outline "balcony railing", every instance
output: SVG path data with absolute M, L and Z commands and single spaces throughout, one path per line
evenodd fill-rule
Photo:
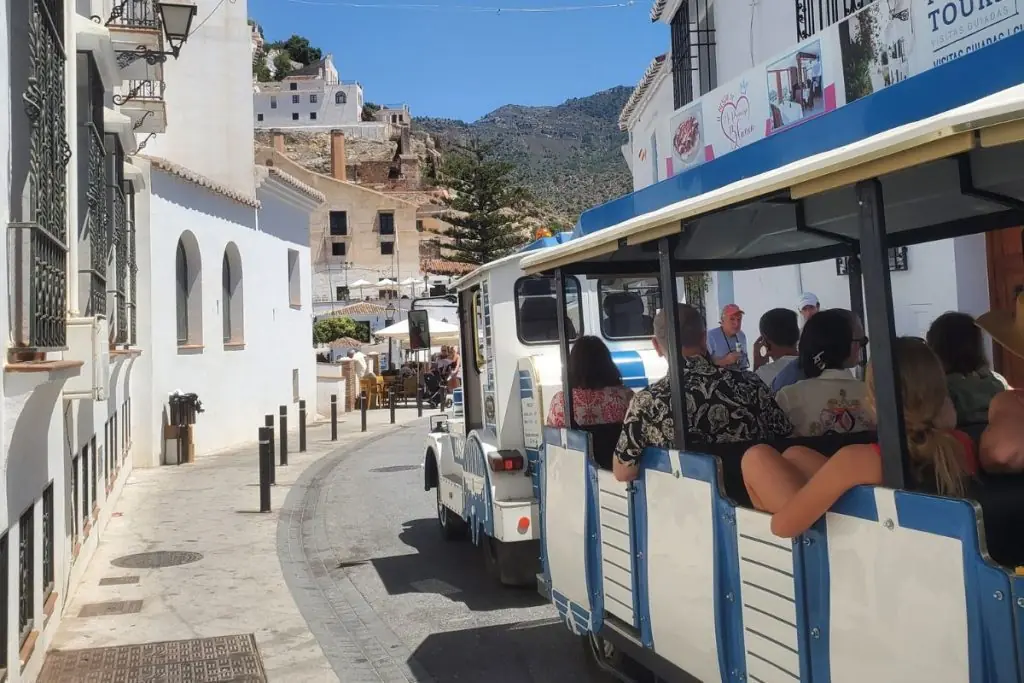
M 89 216 L 88 241 L 89 265 L 89 290 L 85 314 L 89 316 L 101 316 L 106 314 L 106 280 L 108 249 L 108 236 L 111 217 L 108 204 L 106 171 L 107 153 L 103 140 L 94 125 L 90 123 L 88 127 L 89 145 L 87 188 L 87 196 Z
M 118 103 L 123 106 L 131 106 L 127 103 L 134 100 L 147 100 L 152 101 L 154 100 L 163 101 L 166 83 L 158 80 L 128 80 L 127 86 L 122 95 L 118 96 L 120 100 Z
M 798 40 L 804 40 L 847 17 L 873 2 L 873 0 L 796 0 L 796 23 Z
M 126 199 L 122 189 L 114 186 L 112 190 L 114 213 L 113 235 L 114 239 L 115 263 L 114 292 L 116 321 L 115 343 L 121 345 L 129 343 L 129 332 L 127 298 L 127 283 L 129 267 L 129 241 Z
M 111 28 L 161 30 L 161 20 L 156 4 L 156 0 L 115 0 L 117 2 L 106 22 L 106 26 Z

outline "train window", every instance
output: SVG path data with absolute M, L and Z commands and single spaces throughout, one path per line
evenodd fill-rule
M 527 277 L 517 280 L 514 287 L 517 333 L 520 341 L 524 344 L 545 344 L 558 342 L 557 303 L 553 277 Z M 580 286 L 577 278 L 569 277 L 565 279 L 568 336 L 571 341 L 577 339 L 583 331 L 580 298 Z
M 601 330 L 604 337 L 610 340 L 637 339 L 648 338 L 653 335 L 653 318 L 661 306 L 660 290 L 657 278 L 626 278 L 603 278 L 598 280 L 598 296 L 600 303 Z

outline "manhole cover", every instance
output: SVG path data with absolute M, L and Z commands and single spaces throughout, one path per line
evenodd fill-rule
M 133 600 L 129 601 L 116 601 L 86 604 L 81 609 L 78 615 L 81 618 L 101 616 L 108 616 L 132 614 L 140 612 L 143 605 L 143 600 Z
M 406 471 L 419 469 L 419 465 L 394 465 L 392 466 L 386 466 L 373 469 L 370 471 L 380 473 L 388 473 Z
M 64 683 L 68 681 L 86 681 L 98 683 L 127 683 L 137 681 L 157 681 L 164 683 L 267 683 L 264 667 L 252 634 L 187 640 L 171 641 L 112 647 L 71 650 L 55 650 L 48 652 L 38 683 Z
M 146 569 L 172 567 L 196 562 L 203 559 L 203 554 L 185 551 L 155 551 L 125 556 L 116 559 L 111 562 L 114 567 L 125 568 Z

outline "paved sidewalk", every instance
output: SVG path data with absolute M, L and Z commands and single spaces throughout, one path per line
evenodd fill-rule
M 289 466 L 276 468 L 277 485 L 272 490 L 272 514 L 260 514 L 256 445 L 201 458 L 193 465 L 135 470 L 130 477 L 91 564 L 66 610 L 52 648 L 62 650 L 114 646 L 254 633 L 269 682 L 315 683 L 339 680 L 295 604 L 284 579 L 277 546 L 278 518 L 287 494 L 304 469 L 321 457 L 407 427 L 417 429 L 415 409 L 398 410 L 395 425 L 390 424 L 387 410 L 369 411 L 367 433 L 360 432 L 359 412 L 344 414 L 337 442 L 331 442 L 329 423 L 308 428 L 308 452 L 298 453 L 298 432 L 289 433 Z M 126 556 L 157 551 L 176 553 L 172 560 L 191 562 L 159 568 L 118 560 Z

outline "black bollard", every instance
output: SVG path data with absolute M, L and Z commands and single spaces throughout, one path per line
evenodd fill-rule
M 394 388 L 390 386 L 388 399 L 390 412 L 390 423 L 395 425 L 395 408 L 396 410 L 395 395 Z
M 274 428 L 274 424 L 275 422 L 273 414 L 267 414 L 265 417 L 265 426 L 269 431 L 269 445 L 270 461 L 273 465 L 275 461 Z M 271 469 L 271 484 L 276 486 L 276 470 L 273 466 Z
M 337 441 L 338 435 L 338 427 L 337 418 L 338 414 L 337 409 L 337 395 L 332 393 L 330 406 L 331 416 L 330 414 L 331 422 L 331 441 Z
M 288 450 L 287 435 L 287 406 L 283 405 L 280 408 L 280 415 L 279 419 L 280 423 L 279 451 L 280 455 L 280 465 L 284 466 L 288 465 L 288 461 L 287 454 Z
M 422 406 L 423 394 L 422 387 L 417 388 L 417 407 L 418 417 L 422 417 L 423 411 L 423 404 Z
M 271 476 L 274 470 L 273 456 L 271 450 L 272 438 L 272 428 L 263 427 L 259 428 L 259 474 L 260 496 L 260 512 L 271 512 Z
M 299 400 L 299 452 L 306 452 L 306 404 L 305 400 Z
M 361 392 L 360 397 L 361 425 L 361 431 L 366 433 L 367 427 L 367 396 L 366 392 Z

